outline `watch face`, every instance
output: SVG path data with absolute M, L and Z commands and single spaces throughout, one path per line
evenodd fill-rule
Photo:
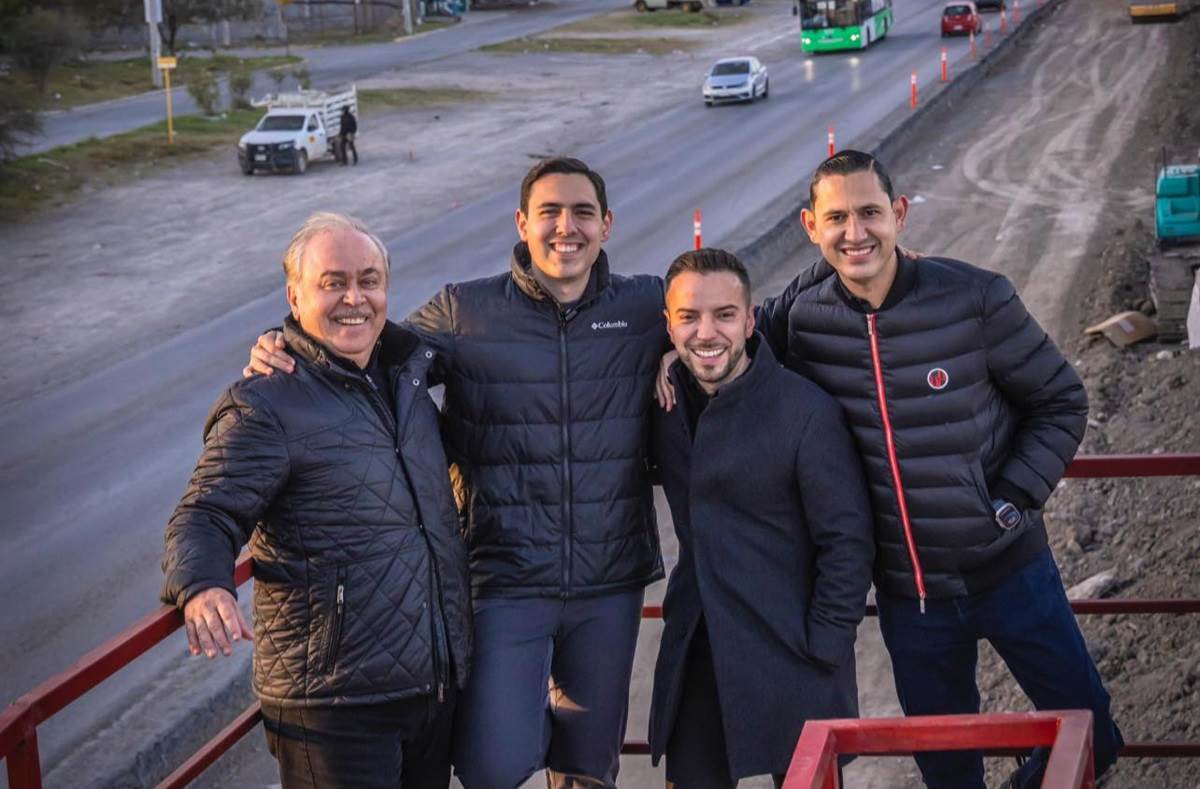
M 1005 503 L 996 511 L 995 516 L 997 522 L 1002 529 L 1009 530 L 1019 525 L 1022 519 L 1022 514 L 1012 503 Z

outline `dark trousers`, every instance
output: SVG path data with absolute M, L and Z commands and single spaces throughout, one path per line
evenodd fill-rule
M 677 789 L 734 789 L 738 782 L 732 777 L 729 765 L 713 658 L 705 624 L 701 621 L 688 648 L 687 662 L 679 704 L 666 749 L 666 778 Z M 783 775 L 773 777 L 777 789 L 782 786 Z
M 278 762 L 283 789 L 398 789 L 436 789 L 448 787 L 450 776 L 450 748 L 455 692 L 450 686 L 441 704 L 431 695 L 401 701 L 358 706 L 284 707 L 263 701 L 262 712 L 268 749 Z
M 907 715 L 968 714 L 979 712 L 980 697 L 976 683 L 978 640 L 988 638 L 1037 709 L 1091 709 L 1096 776 L 1113 764 L 1124 741 L 1110 714 L 1110 696 L 1105 690 L 1068 603 L 1054 559 L 1048 549 L 1012 575 L 986 592 L 960 598 L 927 601 L 926 614 L 920 614 L 917 600 L 877 594 L 881 632 L 892 661 L 899 702 Z M 983 789 L 982 757 L 979 751 L 925 752 L 914 756 L 928 788 Z M 1038 787 L 1047 752 L 1039 749 L 1020 775 Z
M 471 676 L 460 703 L 455 726 L 454 761 L 456 775 L 467 789 L 515 789 L 539 769 L 550 768 L 550 786 L 615 787 L 621 746 L 625 732 L 629 688 L 644 593 L 639 590 L 592 598 L 567 600 L 534 598 L 513 599 L 485 598 L 474 601 L 474 653 Z
M 353 152 L 353 163 L 358 164 L 358 156 L 355 144 L 355 133 L 349 132 L 339 135 L 340 145 L 340 158 L 341 164 L 345 165 L 349 163 L 349 154 Z

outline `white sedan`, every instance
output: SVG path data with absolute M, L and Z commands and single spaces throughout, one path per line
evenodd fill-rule
M 760 97 L 764 99 L 769 98 L 769 80 L 766 67 L 755 57 L 738 57 L 723 59 L 714 64 L 706 78 L 702 90 L 703 100 L 708 107 L 715 103 L 735 101 L 754 101 Z

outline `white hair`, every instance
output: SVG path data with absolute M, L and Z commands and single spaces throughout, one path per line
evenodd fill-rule
M 386 271 L 390 272 L 390 256 L 383 242 L 367 228 L 361 220 L 347 215 L 325 211 L 318 211 L 309 216 L 293 236 L 284 254 L 283 267 L 289 283 L 297 282 L 301 275 L 300 269 L 309 242 L 322 233 L 337 230 L 346 230 L 360 233 L 368 238 L 377 249 L 384 263 Z

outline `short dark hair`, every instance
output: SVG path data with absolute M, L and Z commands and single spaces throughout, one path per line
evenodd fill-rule
M 825 160 L 814 171 L 810 184 L 810 207 L 815 209 L 816 189 L 821 180 L 828 176 L 839 175 L 843 176 L 865 171 L 874 173 L 890 202 L 894 202 L 895 195 L 891 178 L 881 162 L 872 155 L 858 150 L 848 149 L 838 152 Z
M 664 282 L 664 291 L 669 290 L 672 281 L 683 272 L 693 272 L 704 274 L 723 272 L 733 273 L 740 281 L 745 291 L 747 300 L 751 300 L 751 283 L 746 267 L 733 253 L 717 248 L 703 248 L 683 253 L 674 260 L 667 271 Z
M 599 204 L 601 216 L 607 214 L 608 208 L 605 183 L 602 177 L 581 160 L 568 157 L 555 157 L 541 160 L 529 170 L 522 181 L 520 195 L 520 209 L 523 214 L 528 214 L 530 193 L 535 182 L 545 176 L 553 174 L 577 174 L 586 176 L 593 185 Z

